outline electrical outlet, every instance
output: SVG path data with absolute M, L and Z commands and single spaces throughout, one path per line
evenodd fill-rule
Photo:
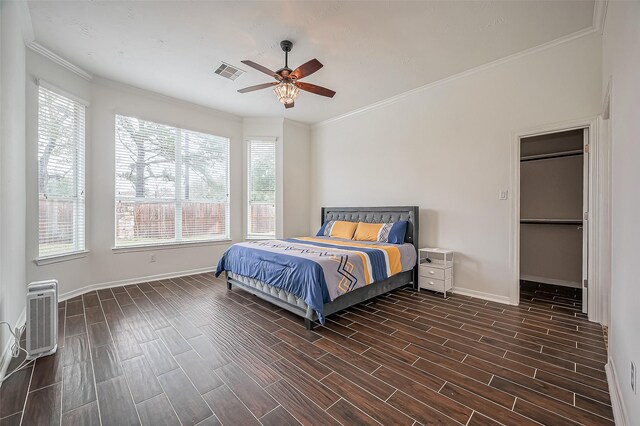
M 507 200 L 508 198 L 508 190 L 500 190 L 498 199 L 501 200 Z
M 631 365 L 631 376 L 630 378 L 631 388 L 634 393 L 636 393 L 636 369 L 635 364 L 632 360 Z
M 152 263 L 156 262 L 156 255 L 154 254 L 150 254 L 150 263 Z

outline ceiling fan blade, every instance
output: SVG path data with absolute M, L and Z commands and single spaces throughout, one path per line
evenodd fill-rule
M 278 74 L 263 66 L 252 61 L 248 60 L 242 60 L 241 62 L 255 69 L 273 77 L 279 80 L 282 78 L 278 75 Z
M 278 82 L 272 82 L 270 83 L 266 83 L 252 86 L 241 89 L 238 90 L 239 93 L 245 93 L 254 91 L 271 87 L 278 84 Z
M 323 64 L 318 61 L 318 60 L 314 58 L 300 66 L 291 73 L 291 76 L 295 76 L 296 79 L 300 79 L 307 76 L 312 74 L 322 68 Z
M 336 92 L 326 88 L 312 84 L 298 81 L 297 80 L 294 84 L 301 89 L 315 94 L 323 96 L 332 98 Z
M 290 103 L 284 104 L 284 105 L 286 109 L 293 108 L 294 106 L 294 102 L 292 102 Z

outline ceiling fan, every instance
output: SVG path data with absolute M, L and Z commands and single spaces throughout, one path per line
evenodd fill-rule
M 285 53 L 285 63 L 284 67 L 275 72 L 250 60 L 243 60 L 241 62 L 255 69 L 276 78 L 275 82 L 261 84 L 240 89 L 238 92 L 245 93 L 267 88 L 272 87 L 274 92 L 280 101 L 286 108 L 290 108 L 294 107 L 294 103 L 300 89 L 306 91 L 319 95 L 331 98 L 337 93 L 326 88 L 312 84 L 299 81 L 299 80 L 312 74 L 324 66 L 316 59 L 312 59 L 292 71 L 288 66 L 288 54 L 294 45 L 290 40 L 285 40 L 280 43 L 281 48 Z

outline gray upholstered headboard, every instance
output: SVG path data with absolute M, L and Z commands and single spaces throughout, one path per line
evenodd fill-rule
M 405 238 L 405 242 L 413 244 L 418 250 L 419 222 L 419 207 L 415 206 L 405 206 L 395 207 L 337 207 L 333 208 L 325 207 L 321 208 L 321 224 L 328 220 L 341 220 L 353 222 L 380 223 L 388 223 L 403 220 L 409 221 Z

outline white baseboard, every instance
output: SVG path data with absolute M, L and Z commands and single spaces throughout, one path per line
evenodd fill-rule
M 548 284 L 576 288 L 581 288 L 581 283 L 577 282 L 568 281 L 542 277 L 527 275 L 521 275 L 520 278 L 522 280 Z
M 612 358 L 608 357 L 608 362 L 605 366 L 610 396 L 614 418 L 615 424 L 618 426 L 625 426 L 629 425 L 628 420 L 627 413 L 617 377 L 614 364 Z
M 4 344 L 2 354 L 0 358 L 0 378 L 4 378 L 7 369 L 10 362 L 12 358 L 10 348 L 14 341 L 13 337 L 9 332 L 9 337 L 8 341 Z M 12 332 L 16 327 L 21 327 L 25 324 L 26 320 L 26 309 L 23 309 L 16 323 L 12 329 Z
M 454 287 L 452 290 L 453 293 L 472 297 L 504 304 L 513 304 L 508 296 L 501 296 L 489 293 L 481 292 L 476 290 Z
M 82 287 L 65 293 L 59 294 L 59 301 L 63 301 L 91 291 L 108 288 L 142 283 L 146 282 L 179 277 L 184 276 L 211 272 L 215 271 L 215 267 L 206 267 L 197 269 L 175 272 L 154 275 L 121 280 L 95 284 Z

